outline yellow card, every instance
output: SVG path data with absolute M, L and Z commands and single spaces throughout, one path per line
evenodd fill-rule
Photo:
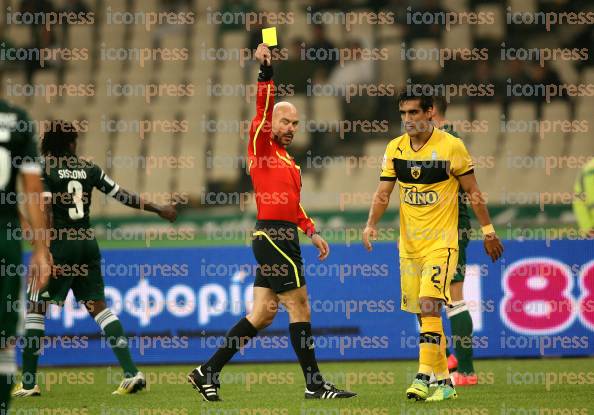
M 269 47 L 276 46 L 277 44 L 277 34 L 276 27 L 272 27 L 268 28 L 262 29 L 262 35 L 263 43 L 267 44 Z

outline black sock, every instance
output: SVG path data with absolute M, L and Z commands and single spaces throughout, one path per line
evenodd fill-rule
M 314 341 L 312 336 L 311 325 L 309 322 L 298 322 L 289 324 L 290 337 L 292 345 L 297 356 L 303 372 L 308 390 L 314 391 L 320 388 L 323 383 L 323 379 L 319 370 L 315 356 Z
M 0 415 L 8 415 L 8 408 L 9 402 L 11 398 L 11 393 L 12 385 L 14 382 L 14 375 L 4 373 L 0 373 Z
M 236 352 L 240 350 L 240 345 L 245 343 L 249 340 L 257 335 L 258 330 L 251 324 L 247 318 L 243 318 L 234 326 L 230 329 L 225 338 L 225 342 L 212 356 L 206 363 L 202 365 L 202 369 L 203 375 L 208 376 L 216 375 L 221 371 L 225 364 L 229 362 Z
M 418 373 L 415 378 L 424 382 L 428 384 L 430 381 L 430 376 L 422 373 Z

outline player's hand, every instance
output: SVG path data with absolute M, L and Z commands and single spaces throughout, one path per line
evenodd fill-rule
M 259 44 L 255 53 L 255 57 L 261 65 L 270 66 L 271 64 L 271 54 L 270 50 L 266 44 L 264 43 L 260 43 L 262 44 Z
M 158 214 L 162 218 L 172 223 L 176 221 L 177 215 L 176 205 L 174 204 L 169 204 L 171 205 L 166 205 L 162 206 Z
M 377 239 L 377 228 L 374 226 L 367 225 L 364 230 L 363 235 L 363 243 L 367 251 L 371 252 L 373 248 L 372 245 L 371 241 Z
M 504 250 L 504 248 L 501 242 L 496 234 L 492 233 L 485 236 L 484 243 L 485 250 L 487 254 L 492 260 L 494 262 L 498 260 L 501 256 Z
M 52 271 L 52 267 L 49 259 L 50 257 L 46 249 L 42 248 L 35 250 L 32 254 L 30 260 L 28 272 L 28 291 L 31 300 L 38 301 L 40 291 L 48 284 L 50 275 Z
M 318 234 L 314 234 L 311 239 L 314 246 L 318 249 L 319 253 L 318 259 L 321 261 L 325 260 L 328 256 L 330 251 L 328 243 Z

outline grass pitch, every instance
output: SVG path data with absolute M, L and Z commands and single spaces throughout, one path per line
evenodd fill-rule
M 327 379 L 357 392 L 359 397 L 346 400 L 313 401 L 304 399 L 302 374 L 297 363 L 229 365 L 222 374 L 221 403 L 205 403 L 186 381 L 186 375 L 193 366 L 147 366 L 141 368 L 149 381 L 149 389 L 134 395 L 120 396 L 111 395 L 120 379 L 120 369 L 115 367 L 71 368 L 47 368 L 40 371 L 41 397 L 12 399 L 12 414 L 19 415 L 23 414 L 178 415 L 194 414 L 207 415 L 286 415 L 291 414 L 310 415 L 386 415 L 390 414 L 409 415 L 588 415 L 594 413 L 594 358 L 574 359 L 516 360 L 490 360 L 477 362 L 476 367 L 481 385 L 471 387 L 458 387 L 458 400 L 436 403 L 418 403 L 406 400 L 404 392 L 416 370 L 416 361 L 321 363 L 321 369 Z

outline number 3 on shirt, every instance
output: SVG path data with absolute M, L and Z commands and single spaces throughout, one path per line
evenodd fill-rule
M 73 202 L 76 206 L 73 208 L 69 208 L 68 212 L 71 219 L 76 220 L 82 219 L 84 216 L 84 208 L 82 198 L 83 189 L 81 183 L 76 180 L 72 180 L 68 182 L 68 193 L 73 195 Z

